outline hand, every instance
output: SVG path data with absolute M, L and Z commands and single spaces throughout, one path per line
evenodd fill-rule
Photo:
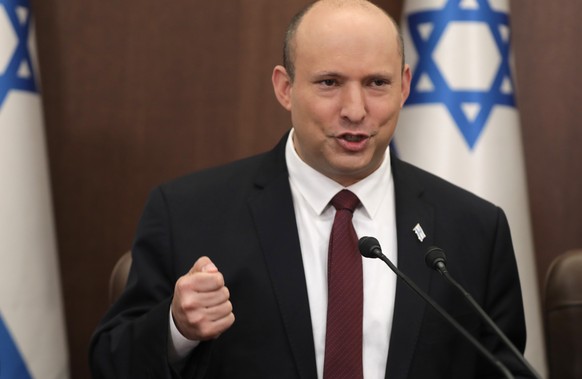
M 235 319 L 231 303 L 229 299 L 229 291 L 225 284 L 223 276 L 208 257 L 200 257 L 187 274 L 179 278 L 176 283 L 174 295 L 171 306 L 174 321 L 181 334 L 188 339 L 202 341 L 216 338 L 233 324 Z

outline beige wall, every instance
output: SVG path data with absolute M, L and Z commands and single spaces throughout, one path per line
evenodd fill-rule
M 209 1 L 163 2 L 148 0 L 100 1 L 80 0 L 32 1 L 36 17 L 44 101 L 68 331 L 73 378 L 88 378 L 87 351 L 90 334 L 107 307 L 107 278 L 117 257 L 130 247 L 135 226 L 148 192 L 157 183 L 195 169 L 215 165 L 270 148 L 289 126 L 288 116 L 274 100 L 270 83 L 271 68 L 280 61 L 282 36 L 289 18 L 306 0 L 233 0 L 226 3 Z M 579 67 L 582 63 L 580 49 L 575 49 L 582 35 L 576 19 L 582 9 L 579 0 L 562 0 L 559 6 L 550 1 L 514 0 L 512 4 L 515 54 L 524 139 L 539 273 L 543 275 L 551 259 L 566 249 L 582 245 L 582 180 L 577 167 L 582 160 L 582 129 L 575 124 L 581 119 Z M 377 2 L 399 17 L 402 0 L 386 0 Z

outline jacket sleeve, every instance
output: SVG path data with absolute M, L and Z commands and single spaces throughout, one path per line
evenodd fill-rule
M 90 349 L 90 367 L 94 379 L 107 378 L 174 378 L 179 376 L 171 367 L 168 360 L 169 309 L 177 275 L 173 263 L 173 249 L 171 237 L 171 217 L 163 191 L 159 188 L 151 193 L 140 221 L 132 250 L 132 263 L 126 289 L 119 299 L 104 316 L 92 338 Z

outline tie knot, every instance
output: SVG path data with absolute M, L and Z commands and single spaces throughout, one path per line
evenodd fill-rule
M 337 210 L 349 210 L 352 214 L 360 202 L 359 198 L 355 194 L 348 190 L 344 189 L 339 192 L 332 198 L 331 203 L 335 208 Z

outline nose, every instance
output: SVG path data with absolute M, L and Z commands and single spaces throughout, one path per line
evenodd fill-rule
M 340 114 L 342 118 L 351 122 L 352 123 L 359 123 L 365 118 L 367 111 L 364 89 L 359 84 L 345 85 L 343 89 L 341 109 Z

